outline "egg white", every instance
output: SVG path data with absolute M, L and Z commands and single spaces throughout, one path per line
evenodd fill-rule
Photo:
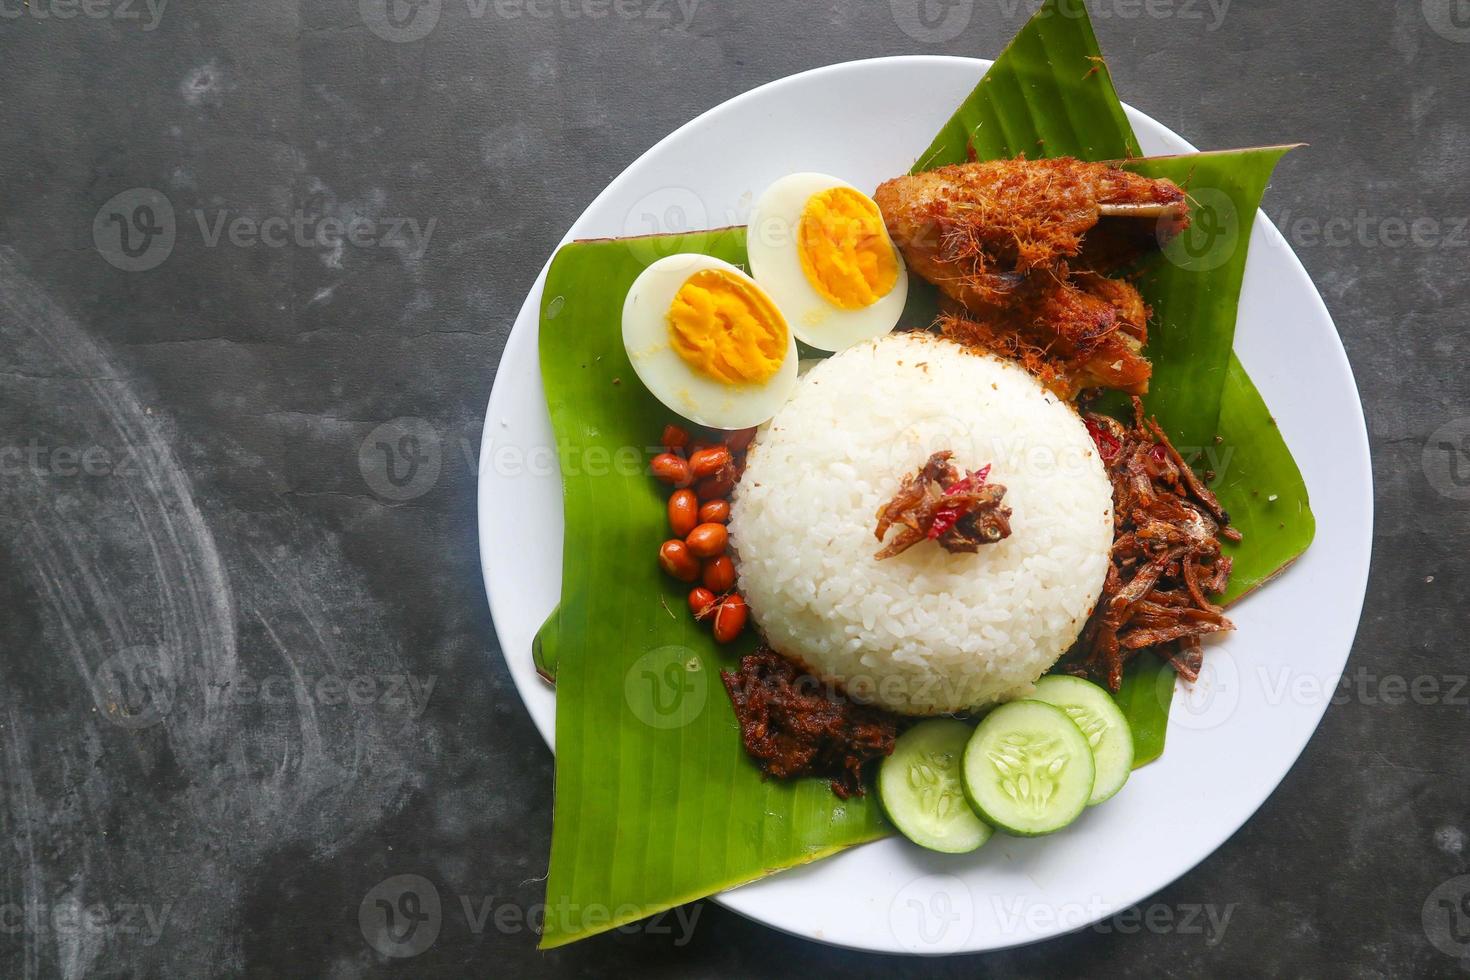
M 623 342 L 635 372 L 647 389 L 663 404 L 681 416 L 705 427 L 730 430 L 752 427 L 769 420 L 789 398 L 797 384 L 797 348 L 788 317 L 788 350 L 777 372 L 761 384 L 726 385 L 691 368 L 672 347 L 667 316 L 677 292 L 693 274 L 708 269 L 720 269 L 769 294 L 737 267 L 711 256 L 685 253 L 665 257 L 648 266 L 635 280 L 626 297 L 622 315 Z M 774 299 L 772 303 L 785 317 L 786 313 Z
M 747 247 L 752 275 L 782 310 L 793 333 L 807 346 L 826 351 L 840 351 L 859 342 L 889 333 L 898 323 L 907 298 L 908 276 L 901 254 L 895 249 L 897 276 L 892 290 L 868 307 L 850 311 L 833 305 L 812 286 L 803 269 L 798 248 L 798 228 L 808 200 L 814 195 L 835 187 L 858 188 L 838 178 L 823 174 L 806 172 L 791 174 L 776 181 L 759 197 L 750 216 Z M 894 247 L 885 227 L 883 237 Z

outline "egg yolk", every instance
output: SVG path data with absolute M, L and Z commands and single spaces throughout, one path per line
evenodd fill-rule
M 679 289 L 667 311 L 672 348 L 695 371 L 726 385 L 757 384 L 768 380 L 779 371 L 789 348 L 788 327 L 782 315 L 766 295 L 748 282 L 721 269 L 707 269 L 694 273 Z
M 893 248 L 885 234 L 882 217 L 875 203 L 860 192 L 846 187 L 834 187 L 811 196 L 803 209 L 798 230 L 798 251 L 803 272 L 814 289 L 832 305 L 845 310 L 856 310 L 870 306 L 892 290 L 897 280 L 898 264 Z

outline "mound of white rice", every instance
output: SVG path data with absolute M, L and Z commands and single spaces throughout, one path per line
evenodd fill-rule
M 1077 414 L 1019 367 L 925 334 L 893 334 L 846 350 L 810 369 L 792 399 L 759 434 L 733 499 L 730 526 L 741 591 L 772 647 L 854 694 L 908 715 L 950 712 L 1022 696 L 1076 639 L 1102 587 L 1112 540 L 1111 489 L 1093 442 Z M 950 553 L 934 542 L 922 541 L 896 557 L 877 561 L 876 513 L 933 452 L 946 449 L 963 471 L 991 465 L 989 481 L 1006 485 L 1013 534 L 972 554 Z

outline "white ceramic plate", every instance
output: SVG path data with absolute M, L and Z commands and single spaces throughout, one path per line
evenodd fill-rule
M 1005 948 L 1073 931 L 1140 902 L 1208 856 L 1252 815 L 1285 775 L 1314 730 L 1339 680 L 1356 630 L 1368 573 L 1372 516 L 1371 474 L 1363 414 L 1345 353 L 1321 298 L 1280 233 L 1260 213 L 1253 228 L 1235 348 L 1270 406 L 1305 475 L 1318 523 L 1316 542 L 1293 569 L 1231 611 L 1239 630 L 1209 648 L 1204 678 L 1177 693 L 1163 759 L 1136 772 L 1123 792 L 1058 835 L 1029 841 L 997 836 L 972 856 L 934 855 L 895 837 L 724 893 L 717 899 L 730 908 L 789 933 L 843 946 L 889 952 L 947 953 Z M 989 66 L 984 60 L 925 56 L 878 59 L 822 68 L 764 85 L 703 114 L 650 149 L 606 188 L 568 231 L 566 240 L 744 224 L 752 199 L 772 180 L 794 171 L 826 171 L 866 188 L 906 170 Z M 495 379 L 484 428 L 479 485 L 480 542 L 484 576 L 499 640 L 522 699 L 543 736 L 552 743 L 555 698 L 531 666 L 531 639 L 558 601 L 563 533 L 560 485 L 535 351 L 545 268 L 520 311 Z M 1128 110 L 1146 154 L 1189 152 L 1194 147 L 1146 115 Z

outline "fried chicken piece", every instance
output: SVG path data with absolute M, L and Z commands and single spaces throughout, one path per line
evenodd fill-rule
M 1151 367 L 1142 353 L 1150 312 L 1134 285 L 1107 273 L 1188 226 L 1189 214 L 1183 191 L 1170 181 L 1149 179 L 1110 165 L 1063 158 L 1042 161 L 1008 160 L 958 165 L 887 181 L 874 194 L 889 230 L 911 269 L 937 286 L 949 301 L 939 326 L 948 337 L 1021 361 L 1062 397 L 1071 398 L 1087 387 L 1108 387 L 1136 395 L 1147 393 Z
M 911 269 L 968 307 L 1006 301 L 1034 270 L 1048 268 L 1081 254 L 1084 235 L 1105 215 L 1163 220 L 1166 227 L 1187 225 L 1187 207 L 1182 189 L 1168 180 L 1153 180 L 1106 164 L 1060 158 L 1049 160 L 1002 160 L 954 165 L 881 183 L 874 195 L 891 236 Z
M 1110 278 L 1100 273 L 1080 270 L 1074 277 L 1075 285 L 1084 292 L 1105 302 L 1115 310 L 1121 330 L 1142 343 L 1147 341 L 1147 322 L 1151 315 L 1151 311 L 1136 288 L 1126 280 Z
M 1143 326 L 1148 312 L 1136 290 L 1127 283 L 1093 274 L 1068 279 L 1064 269 L 1060 274 L 1046 273 L 1031 277 L 1009 304 L 990 304 L 968 309 L 951 300 L 941 303 L 940 331 L 954 340 L 1019 361 L 1062 398 L 1070 400 L 1087 387 L 1108 387 L 1134 394 L 1146 394 L 1152 366 L 1141 354 Z
M 1073 400 L 1084 387 L 1080 382 L 1080 372 L 1075 365 L 1069 365 L 1049 356 L 1045 348 L 1034 340 L 1002 325 L 986 323 L 970 318 L 966 310 L 948 300 L 953 309 L 944 310 L 946 303 L 941 303 L 942 312 L 937 322 L 941 334 L 966 346 L 988 351 L 1006 359 L 1017 362 L 1060 398 L 1067 401 Z

